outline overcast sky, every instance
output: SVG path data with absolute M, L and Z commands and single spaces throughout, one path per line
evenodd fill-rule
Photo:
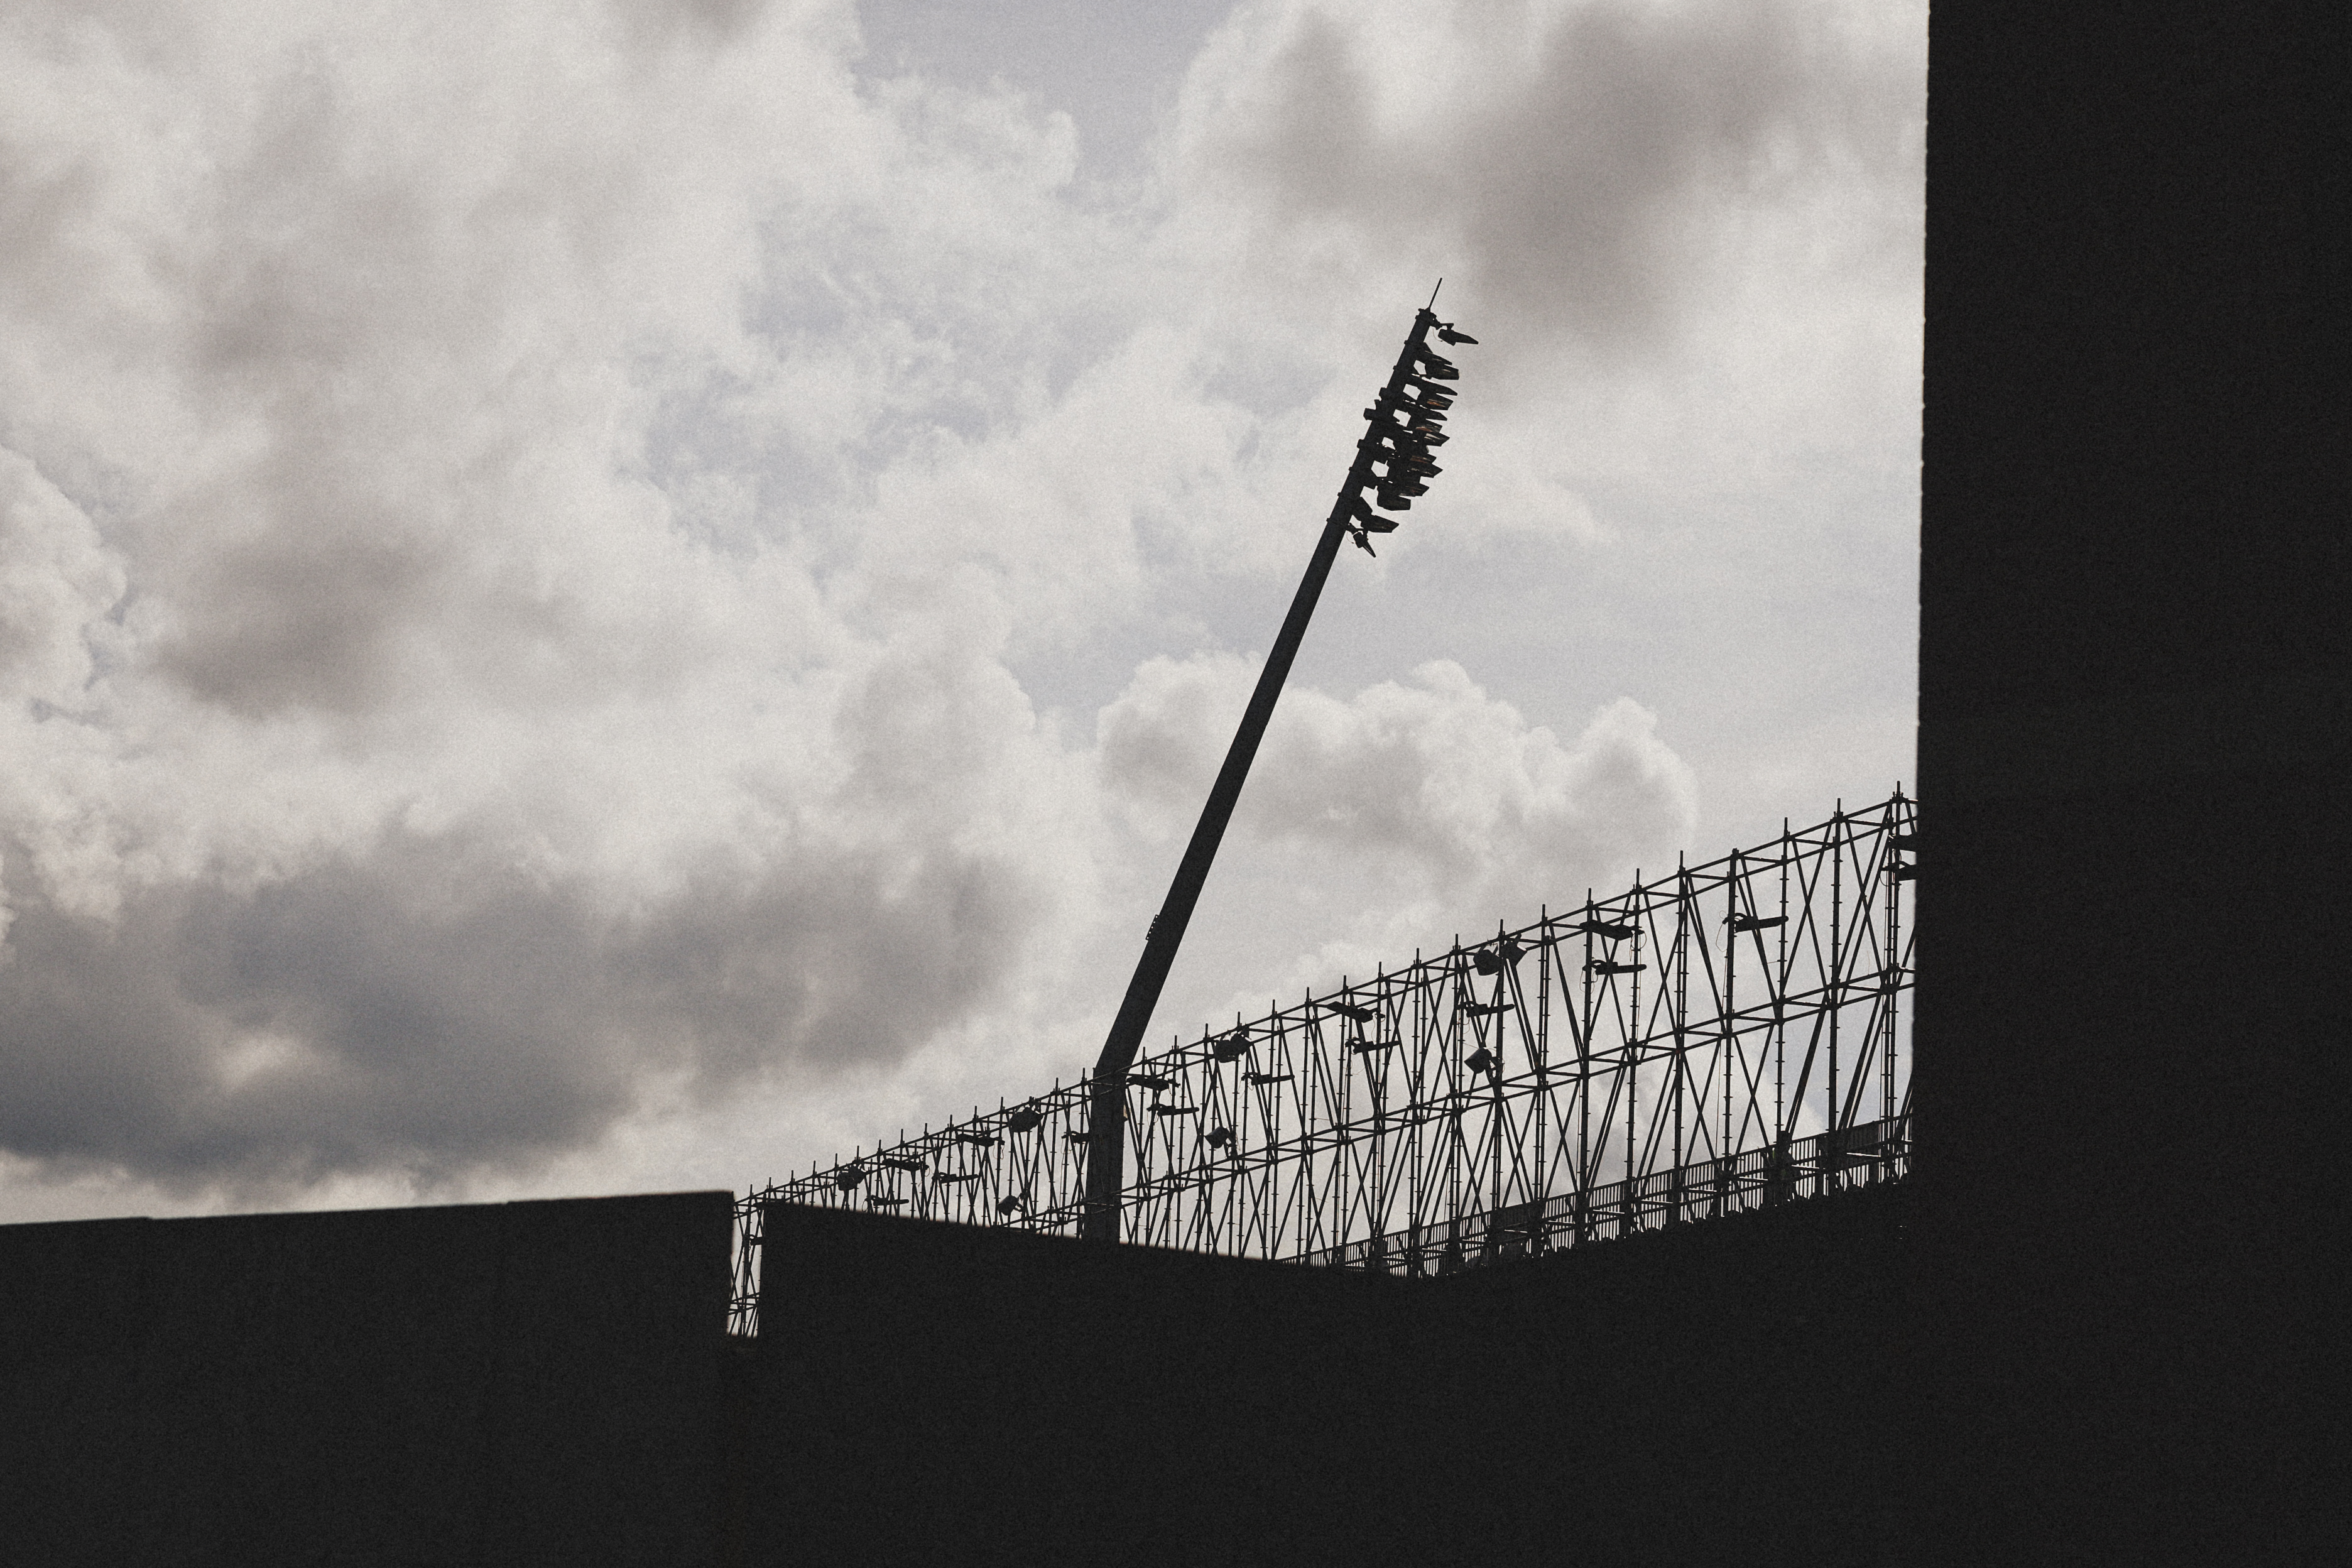
M 744 1186 L 1089 1063 L 1400 336 L 1441 276 L 1440 313 L 1472 333 L 1443 473 L 1376 560 L 1343 553 L 1153 1028 L 1153 1042 L 1671 866 L 1884 794 L 1913 770 L 1925 5 L 1532 0 L 1097 4 L 694 0 L 298 5 L 0 2 L 0 1220 Z

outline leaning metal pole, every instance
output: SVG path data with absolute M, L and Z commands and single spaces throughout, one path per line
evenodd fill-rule
M 1425 307 L 1420 310 L 1382 395 L 1366 415 L 1372 422 L 1334 504 L 1158 915 L 1094 1069 L 1090 1083 L 1086 1190 L 1080 1236 L 1111 1242 L 1119 1238 L 1126 1154 L 1126 1081 L 1248 773 L 1342 540 L 1349 535 L 1370 553 L 1367 533 L 1393 531 L 1396 522 L 1368 510 L 1362 492 L 1375 489 L 1381 507 L 1401 511 L 1423 490 L 1421 477 L 1437 472 L 1427 453 L 1446 438 L 1435 429 L 1451 400 L 1442 383 L 1455 379 L 1455 371 L 1426 345 L 1433 327 L 1448 343 L 1475 341 L 1454 331 Z

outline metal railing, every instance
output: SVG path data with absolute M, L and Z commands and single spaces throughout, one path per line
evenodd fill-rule
M 1398 1233 L 1383 1233 L 1298 1258 L 1299 1262 L 1413 1276 L 1444 1276 L 1470 1268 L 1763 1208 L 1777 1205 L 1899 1180 L 1908 1173 L 1907 1129 L 1900 1119 L 1892 1123 L 1878 1121 L 1793 1142 L 1785 1159 L 1760 1149 L 1602 1185 L 1584 1194 L 1569 1194 Z
M 1129 1158 L 1121 1200 L 1129 1241 L 1270 1258 L 1360 1267 L 1432 1253 L 1502 1257 L 1807 1194 L 1841 1181 L 1899 1177 L 1908 1116 L 1907 1026 L 1899 1002 L 1913 982 L 1907 910 L 1916 805 L 1899 792 L 1880 803 L 1629 889 L 1328 992 L 1139 1059 L 1122 1087 Z M 762 1205 L 776 1200 L 1075 1235 L 1085 1188 L 1089 1084 L 1082 1079 L 757 1190 L 740 1203 L 733 1329 L 755 1332 Z

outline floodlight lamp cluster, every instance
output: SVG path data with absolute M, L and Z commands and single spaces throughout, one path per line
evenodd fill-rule
M 1342 491 L 1341 520 L 1359 547 L 1376 556 L 1369 536 L 1395 531 L 1401 520 L 1382 513 L 1409 510 L 1413 500 L 1427 493 L 1427 480 L 1442 471 L 1433 459 L 1434 449 L 1449 440 L 1443 427 L 1454 401 L 1459 369 L 1428 344 L 1432 331 L 1444 345 L 1474 344 L 1478 341 L 1423 309 L 1387 383 L 1373 405 L 1363 410 L 1369 426 Z

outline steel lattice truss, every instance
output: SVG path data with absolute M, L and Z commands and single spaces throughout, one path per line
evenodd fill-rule
M 1130 1161 L 1122 1194 L 1129 1241 L 1264 1258 L 1431 1273 L 1899 1176 L 1907 1163 L 1908 1034 L 1899 1004 L 1914 974 L 1907 909 L 1916 807 L 1901 795 L 1583 907 L 1287 1006 L 1139 1060 L 1126 1079 Z M 1084 1190 L 1088 1086 L 1082 1080 L 752 1193 L 740 1205 L 734 1327 L 753 1331 L 762 1204 L 779 1200 L 1075 1235 Z

